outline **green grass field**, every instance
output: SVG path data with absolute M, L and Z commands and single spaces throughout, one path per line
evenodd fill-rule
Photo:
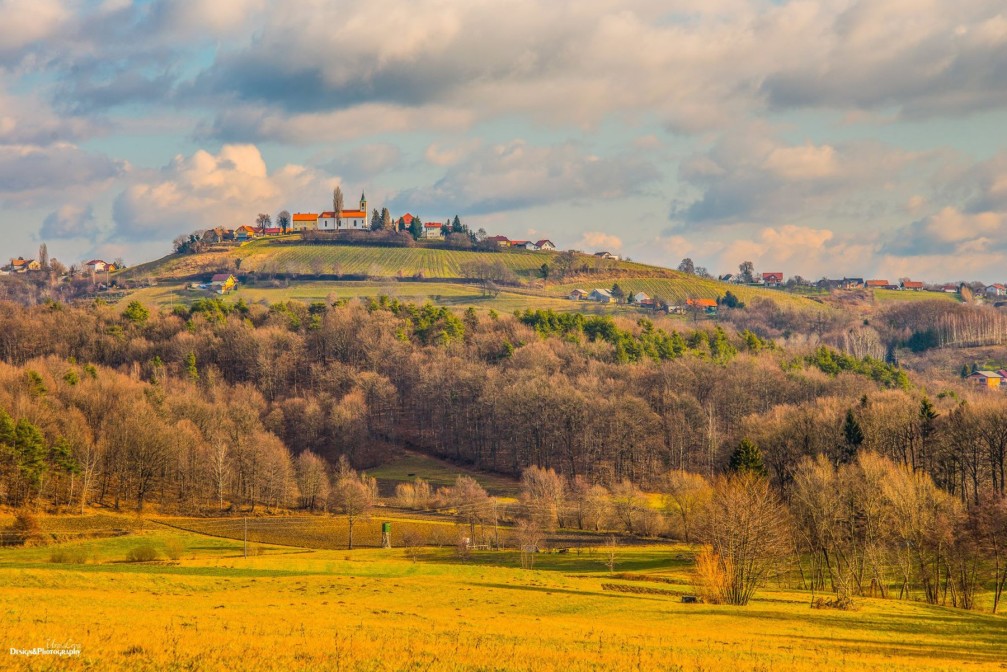
M 960 303 L 961 299 L 957 293 L 904 291 L 896 290 L 877 290 L 873 290 L 875 301 L 879 303 L 908 302 L 935 301 L 945 301 L 949 302 Z
M 615 547 L 613 574 L 606 565 L 608 552 L 601 548 L 566 554 L 538 554 L 534 569 L 523 569 L 517 552 L 477 551 L 463 559 L 451 549 L 325 551 L 256 544 L 246 559 L 242 542 L 175 530 L 147 521 L 144 531 L 121 537 L 70 542 L 53 547 L 0 549 L 0 639 L 4 669 L 209 670 L 579 670 L 1002 670 L 1007 643 L 1007 619 L 908 602 L 860 599 L 857 611 L 810 610 L 807 595 L 783 585 L 770 585 L 747 607 L 682 604 L 680 594 L 690 592 L 692 550 L 684 546 Z M 78 648 L 81 655 L 64 658 L 9 656 L 9 648 Z M 159 556 L 152 562 L 124 562 L 137 545 L 150 545 Z M 54 551 L 77 549 L 85 564 L 53 563 Z M 638 580 L 648 576 L 663 582 Z

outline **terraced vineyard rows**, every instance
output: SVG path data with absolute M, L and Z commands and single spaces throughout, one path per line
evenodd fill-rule
M 239 250 L 238 254 L 243 257 L 242 270 L 251 270 L 284 273 L 315 274 L 366 275 L 377 277 L 412 277 L 417 275 L 440 278 L 461 278 L 465 264 L 475 262 L 502 263 L 520 276 L 531 277 L 543 263 L 550 261 L 551 254 L 540 252 L 510 252 L 506 253 L 474 252 L 424 248 L 377 248 L 346 246 L 308 245 L 273 246 L 265 245 L 251 245 Z

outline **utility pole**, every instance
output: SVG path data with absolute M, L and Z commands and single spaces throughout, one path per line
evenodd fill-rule
M 247 558 L 247 515 L 244 519 L 244 557 Z

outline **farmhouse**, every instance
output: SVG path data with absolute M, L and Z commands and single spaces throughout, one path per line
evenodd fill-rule
M 537 249 L 548 251 L 553 251 L 557 248 L 551 241 L 547 239 L 543 239 L 536 242 Z
M 94 273 L 98 273 L 105 272 L 107 268 L 108 264 L 102 260 L 94 259 L 86 262 L 85 267 L 87 271 Z
M 590 294 L 585 290 L 577 288 L 571 291 L 568 297 L 571 300 L 583 300 L 587 298 Z
M 645 293 L 641 291 L 631 295 L 631 302 L 641 304 L 652 301 L 651 297 Z
M 498 235 L 485 238 L 487 241 L 495 243 L 500 247 L 511 247 L 511 242 L 506 236 Z
M 883 279 L 872 279 L 866 281 L 865 286 L 872 289 L 884 289 L 889 287 L 888 281 Z
M 992 296 L 996 297 L 1003 296 L 1007 295 L 1007 288 L 1002 284 L 996 283 L 985 287 L 984 292 L 986 296 Z
M 599 258 L 606 259 L 618 260 L 620 258 L 616 255 L 614 255 L 606 251 L 602 251 L 594 254 L 594 256 Z
M 213 275 L 210 283 L 211 287 L 220 294 L 225 294 L 234 289 L 237 284 L 237 279 L 231 274 L 223 273 Z
M 863 278 L 843 278 L 840 285 L 841 289 L 859 289 L 864 287 L 864 282 Z
M 518 241 L 511 241 L 511 247 L 514 248 L 529 250 L 538 250 L 539 246 L 535 242 L 524 240 Z
M 924 283 L 921 281 L 916 281 L 906 280 L 901 282 L 901 289 L 905 290 L 914 291 L 921 291 L 924 287 Z
M 988 389 L 997 389 L 1004 383 L 1004 377 L 999 373 L 993 371 L 981 370 L 968 375 L 966 379 L 973 383 L 978 387 Z
M 765 285 L 771 287 L 777 287 L 783 284 L 784 273 L 780 272 L 765 272 L 761 274 L 762 281 Z
M 256 236 L 256 232 L 254 228 L 250 226 L 245 225 L 237 228 L 234 233 L 235 240 L 241 242 L 253 240 Z
M 596 288 L 588 295 L 588 300 L 604 303 L 611 303 L 615 301 L 614 297 L 612 295 L 608 290 Z

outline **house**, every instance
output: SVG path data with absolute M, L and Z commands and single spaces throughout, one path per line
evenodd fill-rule
M 222 227 L 214 227 L 216 228 L 209 229 L 204 232 L 201 238 L 204 243 L 214 244 L 215 243 L 220 243 L 227 239 L 227 234 L 231 233 L 230 239 L 233 239 L 233 233 Z
M 511 247 L 511 241 L 507 237 L 500 235 L 485 238 L 487 241 L 495 243 L 500 247 Z
M 262 229 L 263 235 L 274 236 L 282 235 L 283 231 L 281 227 L 269 227 Z
M 871 280 L 867 280 L 865 284 L 866 287 L 872 289 L 884 289 L 890 286 L 887 280 L 879 279 L 873 279 Z
M 291 231 L 300 231 L 313 230 L 318 228 L 318 221 L 319 215 L 316 213 L 294 213 L 291 218 Z
M 966 377 L 966 381 L 967 379 L 978 387 L 986 389 L 997 389 L 1004 383 L 1004 377 L 999 373 L 993 371 L 983 370 L 979 370 Z
M 615 300 L 609 290 L 595 288 L 588 296 L 588 300 L 589 300 L 601 303 L 613 303 Z
M 864 287 L 864 282 L 863 278 L 846 278 L 844 277 L 839 286 L 843 289 L 859 289 Z
M 986 296 L 992 296 L 996 297 L 1003 296 L 1007 295 L 1007 288 L 1002 284 L 997 283 L 985 287 L 984 292 Z
M 86 262 L 85 267 L 87 271 L 94 273 L 98 273 L 105 272 L 108 265 L 107 263 L 101 260 L 94 259 L 90 261 Z
M 235 240 L 241 242 L 252 240 L 256 237 L 257 234 L 255 228 L 245 225 L 237 228 L 234 233 Z
M 617 260 L 620 258 L 616 255 L 614 255 L 606 251 L 602 251 L 600 252 L 596 252 L 593 256 L 604 259 L 610 259 Z
M 701 298 L 699 299 L 687 299 L 686 304 L 689 306 L 706 309 L 717 309 L 717 300 Z
M 210 284 L 211 288 L 219 294 L 225 294 L 235 288 L 237 284 L 237 279 L 231 274 L 223 273 L 213 275 Z
M 732 283 L 736 282 L 735 274 L 728 273 L 722 275 L 718 277 L 718 280 L 728 283 Z
M 577 288 L 571 291 L 569 295 L 568 294 L 568 299 L 573 300 L 585 300 L 590 294 L 585 290 Z
M 443 238 L 443 228 L 444 224 L 437 222 L 428 222 L 423 224 L 423 229 L 420 237 L 431 239 L 438 239 Z
M 783 284 L 784 273 L 780 272 L 765 272 L 760 275 L 765 286 L 777 287 Z
M 536 241 L 535 245 L 536 245 L 538 249 L 546 251 L 553 251 L 557 248 L 551 241 L 547 239 Z
M 924 287 L 924 283 L 921 281 L 916 281 L 906 280 L 901 282 L 901 289 L 905 290 L 916 291 L 921 291 Z
M 651 297 L 645 293 L 641 291 L 631 295 L 631 302 L 641 304 L 652 301 Z
M 539 247 L 535 242 L 524 240 L 519 241 L 511 241 L 511 247 L 515 248 L 528 250 L 535 251 L 539 249 Z
M 41 270 L 41 265 L 37 260 L 31 259 L 25 259 L 22 257 L 18 257 L 17 259 L 11 258 L 8 269 L 10 273 L 24 273 L 30 271 L 36 271 Z

